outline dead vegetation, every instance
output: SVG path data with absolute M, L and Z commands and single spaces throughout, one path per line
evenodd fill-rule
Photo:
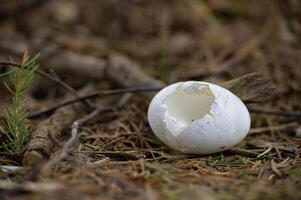
M 41 1 L 9 1 L 0 6 L 0 50 L 1 54 L 0 73 L 5 72 L 13 65 L 11 59 L 15 60 L 15 68 L 25 50 L 32 53 L 41 52 L 39 71 L 45 75 L 38 76 L 26 98 L 26 106 L 30 112 L 28 120 L 30 127 L 31 139 L 25 152 L 8 153 L 0 150 L 0 196 L 6 199 L 14 198 L 25 199 L 220 199 L 301 199 L 301 140 L 300 136 L 301 60 L 300 38 L 301 32 L 301 5 L 299 1 L 227 1 L 127 0 L 99 0 L 93 1 L 46 0 Z M 252 114 L 252 128 L 246 139 L 236 148 L 220 153 L 206 156 L 188 155 L 173 151 L 160 142 L 150 130 L 146 117 L 149 100 L 158 89 L 171 82 L 190 79 L 202 80 L 219 83 L 230 89 L 246 102 Z M 10 101 L 11 96 L 2 83 L 0 89 L 0 141 L 5 137 L 3 125 L 3 106 Z M 0 77 L 1 83 L 7 81 L 6 77 Z

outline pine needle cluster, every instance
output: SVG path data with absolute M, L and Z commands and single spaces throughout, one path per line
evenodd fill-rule
M 37 61 L 38 55 L 31 58 L 25 54 L 22 61 L 20 68 L 12 68 L 9 72 L 9 79 L 11 83 L 11 86 L 5 83 L 6 86 L 12 94 L 11 105 L 7 105 L 5 108 L 5 121 L 4 125 L 5 129 L 5 139 L 2 143 L 2 145 L 7 152 L 21 152 L 25 149 L 30 137 L 28 126 L 26 122 L 27 112 L 25 105 L 25 94 L 26 90 L 30 87 L 33 82 L 34 78 L 34 74 L 38 67 Z

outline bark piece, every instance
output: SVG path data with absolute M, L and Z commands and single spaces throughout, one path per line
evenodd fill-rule
M 221 84 L 224 87 L 228 89 L 238 96 L 245 103 L 258 103 L 265 102 L 270 99 L 273 95 L 275 91 L 275 86 L 270 79 L 267 78 L 263 75 L 259 73 L 250 73 L 252 74 L 247 74 L 243 76 L 229 81 Z
M 62 107 L 55 111 L 55 113 L 45 120 L 40 123 L 32 134 L 32 137 L 29 143 L 28 148 L 24 155 L 23 162 L 24 165 L 34 165 L 39 163 L 43 161 L 44 159 L 49 157 L 52 149 L 54 145 L 49 137 L 50 134 L 55 138 L 59 138 L 64 130 L 69 127 L 72 122 L 77 118 L 79 110 L 74 107 L 76 106 L 69 105 L 71 106 Z

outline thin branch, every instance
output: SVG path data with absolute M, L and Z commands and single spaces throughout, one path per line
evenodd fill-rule
M 68 91 L 76 97 L 78 98 L 80 97 L 75 89 L 74 89 L 62 80 L 56 73 L 53 69 L 50 69 L 50 71 L 52 74 L 54 79 L 55 79 L 59 82 L 60 82 L 62 86 L 65 86 L 63 87 L 67 90 L 68 88 Z M 87 100 L 83 100 L 85 101 L 82 101 L 86 106 L 92 109 L 96 108 L 96 105 L 95 105 L 89 101 Z
M 109 181 L 116 183 L 121 189 L 129 190 L 140 196 L 145 196 L 144 191 L 132 183 L 114 176 L 106 174 L 98 170 L 91 167 L 85 163 L 75 157 L 68 155 L 69 152 L 72 147 L 76 142 L 78 138 L 78 134 L 79 126 L 85 123 L 92 118 L 101 112 L 108 110 L 115 110 L 116 108 L 120 108 L 124 106 L 129 100 L 131 98 L 132 94 L 124 94 L 119 100 L 116 107 L 106 108 L 97 108 L 92 112 L 84 117 L 77 120 L 72 124 L 71 131 L 71 135 L 70 139 L 66 142 L 59 156 L 48 162 L 43 168 L 42 172 L 46 173 L 49 172 L 52 166 L 61 161 L 64 160 L 75 163 L 82 167 L 85 167 L 85 169 L 90 171 L 96 174 L 102 178 Z M 61 145 L 56 141 L 54 139 L 54 144 L 57 145 Z
M 116 89 L 112 90 L 96 91 L 86 95 L 71 99 L 72 100 L 66 100 L 41 110 L 29 113 L 28 117 L 30 118 L 34 118 L 50 112 L 52 112 L 61 107 L 62 107 L 81 101 L 88 99 L 91 99 L 105 96 L 109 96 L 127 93 L 134 93 L 151 92 L 158 91 L 162 89 L 161 87 L 155 87 L 153 88 L 134 88 Z M 271 115 L 288 117 L 301 119 L 301 113 L 292 112 L 278 111 L 263 110 L 263 109 L 248 108 L 251 113 L 266 114 Z
M 96 108 L 96 109 L 87 115 L 75 121 L 76 122 L 80 125 L 82 125 L 86 123 L 97 115 L 101 112 L 105 112 L 107 110 L 104 108 Z
M 28 118 L 34 118 L 50 112 L 52 112 L 61 107 L 62 107 L 81 101 L 88 99 L 91 99 L 105 96 L 109 96 L 127 93 L 132 93 L 151 92 L 158 91 L 162 89 L 163 88 L 124 88 L 126 89 L 121 89 L 109 90 L 99 91 L 93 92 L 87 95 L 81 96 L 78 98 L 74 98 L 70 100 L 66 100 L 59 103 L 38 111 L 29 113 L 28 116 Z
M 128 93 L 124 94 L 123 95 L 119 100 L 117 103 L 117 106 L 114 106 L 106 108 L 102 108 L 98 107 L 93 111 L 87 115 L 75 121 L 72 126 L 73 127 L 72 130 L 78 132 L 79 127 L 84 124 L 86 123 L 100 113 L 105 112 L 113 111 L 119 109 L 120 109 L 125 106 L 125 105 L 129 100 L 131 98 L 132 94 Z M 77 126 L 75 125 L 78 124 Z
M 61 152 L 59 158 L 58 156 L 58 161 L 62 160 L 68 153 L 73 145 L 74 145 L 78 138 L 78 134 L 79 124 L 78 122 L 74 122 L 72 125 L 71 130 L 71 135 L 70 139 L 66 142 Z
M 114 106 L 106 108 L 97 108 L 93 111 L 87 115 L 75 121 L 80 125 L 82 125 L 86 123 L 100 113 L 104 112 L 108 112 L 113 111 L 119 109 L 120 109 L 125 106 L 125 105 L 129 100 L 133 94 L 127 93 L 121 97 L 117 103 L 117 106 Z
M 78 122 L 74 122 L 72 125 L 71 130 L 71 137 L 69 139 L 64 145 L 62 150 L 58 157 L 56 157 L 51 160 L 43 167 L 42 171 L 47 173 L 48 172 L 49 172 L 52 167 L 53 166 L 57 163 L 64 159 L 68 154 L 70 150 L 76 142 L 78 138 L 78 132 L 79 126 Z
M 72 123 L 76 122 L 80 124 L 83 124 L 92 118 L 97 114 L 101 112 L 111 111 L 115 111 L 118 107 L 121 101 L 124 105 L 125 101 L 124 96 L 128 96 L 130 94 L 124 94 L 120 101 L 117 104 L 117 106 L 108 108 L 104 108 L 98 111 L 94 111 L 87 116 L 82 119 L 77 119 L 79 112 L 83 110 L 83 104 L 74 104 L 74 106 L 68 106 L 57 109 L 50 117 L 40 123 L 39 124 L 36 129 L 32 134 L 32 138 L 29 143 L 28 148 L 24 156 L 23 161 L 23 165 L 31 165 L 33 166 L 41 162 L 45 159 L 49 157 L 53 147 L 53 145 L 61 146 L 59 142 L 55 139 L 60 137 L 64 129 L 68 128 Z
M 114 107 L 104 108 L 97 108 L 92 112 L 85 116 L 79 119 L 74 121 L 71 128 L 71 136 L 69 140 L 65 143 L 59 157 L 52 162 L 49 162 L 48 167 L 47 166 L 48 170 L 55 162 L 58 162 L 65 158 L 67 156 L 70 149 L 77 140 L 78 136 L 79 127 L 87 122 L 98 114 L 102 112 L 111 111 L 122 108 L 129 100 L 132 95 L 130 94 L 124 94 L 119 100 L 117 104 L 118 105 Z M 53 135 L 49 134 L 48 135 L 52 141 L 55 145 L 61 146 L 61 144 L 56 139 Z
M 274 160 L 273 158 L 271 161 L 271 169 L 276 173 L 274 174 L 278 174 L 276 175 L 280 177 L 282 176 L 282 174 L 279 170 L 276 165 L 277 165 L 275 161 Z

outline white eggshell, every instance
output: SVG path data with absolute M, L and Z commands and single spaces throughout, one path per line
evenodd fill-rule
M 220 86 L 205 82 L 191 81 L 175 83 L 166 87 L 156 94 L 149 105 L 148 114 L 148 120 L 151 128 L 158 138 L 171 148 L 178 150 L 184 153 L 203 154 L 207 154 L 219 152 L 233 147 L 239 143 L 248 133 L 250 126 L 250 115 L 244 103 L 235 95 L 228 90 Z

